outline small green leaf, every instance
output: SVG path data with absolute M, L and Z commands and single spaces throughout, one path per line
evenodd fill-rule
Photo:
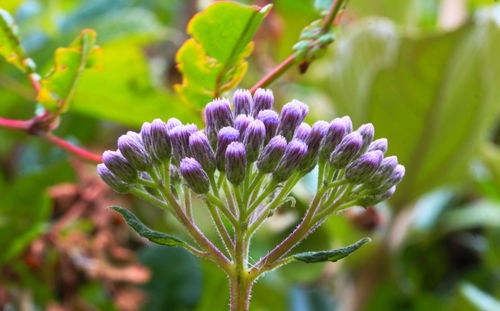
M 311 252 L 306 252 L 293 255 L 293 259 L 301 261 L 307 263 L 315 263 L 328 261 L 335 262 L 348 256 L 352 253 L 357 250 L 366 243 L 371 242 L 371 238 L 366 237 L 348 246 L 332 250 L 327 251 Z
M 46 77 L 41 80 L 41 88 L 36 99 L 43 104 L 45 108 L 50 111 L 60 113 L 65 112 L 68 108 L 68 104 L 71 97 L 84 69 L 86 69 L 98 66 L 100 60 L 101 50 L 96 44 L 96 34 L 94 30 L 87 29 L 82 31 L 78 37 L 66 48 L 58 48 L 55 53 L 53 67 Z
M 239 83 L 247 71 L 247 63 L 244 59 L 251 53 L 253 46 L 251 40 L 258 27 L 271 8 L 270 4 L 261 9 L 223 1 L 209 6 L 206 10 L 198 14 L 190 21 L 187 31 L 193 38 L 187 40 L 177 53 L 176 60 L 183 77 L 182 84 L 176 85 L 175 90 L 184 102 L 200 108 L 215 97 L 219 96 L 224 92 L 229 90 Z
M 18 35 L 17 27 L 12 16 L 6 11 L 0 8 L 0 56 L 4 57 L 7 61 L 11 63 L 26 73 L 30 73 L 34 71 L 34 64 L 32 60 L 26 57 L 23 49 L 21 45 L 20 39 Z
M 152 230 L 142 223 L 133 213 L 126 209 L 118 206 L 111 206 L 110 208 L 116 211 L 122 215 L 127 224 L 131 227 L 141 236 L 149 240 L 154 243 L 171 247 L 175 247 L 178 246 L 188 248 L 192 248 L 187 243 L 180 239 L 174 236 L 169 235 L 164 233 Z

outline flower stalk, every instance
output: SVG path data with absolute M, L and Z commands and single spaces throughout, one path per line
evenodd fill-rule
M 388 141 L 381 139 L 374 141 L 374 127 L 366 123 L 353 132 L 350 117 L 337 118 L 331 122 L 318 121 L 312 127 L 303 122 L 308 112 L 308 106 L 296 100 L 285 105 L 279 114 L 273 111 L 274 98 L 271 90 L 259 90 L 252 98 L 247 90 L 236 92 L 233 103 L 226 99 L 217 99 L 207 105 L 205 118 L 207 127 L 200 130 L 192 124 L 183 124 L 176 119 L 165 122 L 158 119 L 143 125 L 140 133 L 129 132 L 119 138 L 116 151 L 106 151 L 103 155 L 103 164 L 98 164 L 98 173 L 107 184 L 118 192 L 129 192 L 170 212 L 188 232 L 195 247 L 185 243 L 163 244 L 170 246 L 181 246 L 196 255 L 213 261 L 227 274 L 230 285 L 230 311 L 248 311 L 252 286 L 262 274 L 293 261 L 297 258 L 306 262 L 317 262 L 319 257 L 337 253 L 328 251 L 318 255 L 312 254 L 287 256 L 296 246 L 318 228 L 331 214 L 354 205 L 371 206 L 391 196 L 404 174 L 404 169 L 394 156 L 384 157 Z M 295 200 L 291 195 L 294 186 L 317 165 L 319 172 L 317 192 L 299 224 L 285 239 L 255 264 L 249 264 L 249 251 L 253 236 L 277 209 Z M 204 202 L 219 238 L 212 242 L 197 226 L 197 212 Z M 156 241 L 163 233 L 156 233 L 148 239 Z M 250 121 L 244 126 L 239 125 L 237 119 Z M 262 120 L 253 118 L 261 115 Z M 138 226 L 132 223 L 132 229 Z M 357 247 L 349 247 L 354 251 Z

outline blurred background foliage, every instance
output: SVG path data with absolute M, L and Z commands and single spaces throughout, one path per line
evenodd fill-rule
M 327 310 L 500 310 L 500 5 L 493 0 L 351 0 L 335 31 L 336 39 L 332 46 L 301 75 L 295 67 L 272 85 L 279 106 L 296 97 L 310 106 L 309 122 L 349 114 L 356 124 L 374 122 L 378 137 L 388 137 L 390 144 L 389 153 L 397 155 L 407 169 L 407 175 L 392 201 L 366 210 L 353 209 L 331 219 L 297 250 L 320 250 L 348 244 L 369 234 L 375 241 L 340 264 L 310 265 L 294 263 L 259 280 L 252 299 L 252 310 L 322 311 Z M 118 203 L 131 208 L 152 228 L 183 235 L 172 218 L 130 197 L 115 195 L 95 177 L 94 166 L 69 157 L 62 151 L 24 133 L 2 130 L 0 134 L 0 303 L 6 310 L 227 310 L 227 279 L 212 264 L 200 261 L 182 250 L 151 247 L 132 233 L 105 207 Z M 55 134 L 97 152 L 113 148 L 118 135 L 128 129 L 137 129 L 144 121 L 175 116 L 185 122 L 201 123 L 200 104 L 182 101 L 173 88 L 183 80 L 176 66 L 176 53 L 188 38 L 186 27 L 192 16 L 214 2 L 209 0 L 1 0 L 0 7 L 15 17 L 25 50 L 44 75 L 51 67 L 55 48 L 66 46 L 85 28 L 95 29 L 102 52 L 101 65 L 83 73 L 70 106 Z M 242 3 L 274 6 L 255 31 L 253 51 L 243 72 L 244 59 L 231 74 L 240 74 L 240 87 L 250 87 L 290 54 L 303 28 L 320 17 L 319 10 L 329 7 L 331 0 L 255 0 Z M 0 115 L 5 118 L 30 119 L 38 107 L 26 76 L 3 59 L 0 63 Z M 253 258 L 259 258 L 294 227 L 309 200 L 316 179 L 308 175 L 295 191 L 298 206 L 281 211 L 255 238 Z M 231 27 L 238 23 L 236 16 L 224 16 L 220 27 Z

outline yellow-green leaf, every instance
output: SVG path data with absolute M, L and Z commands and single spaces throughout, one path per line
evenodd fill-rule
M 68 104 L 71 97 L 84 69 L 99 67 L 99 64 L 101 52 L 100 48 L 96 45 L 96 34 L 93 30 L 87 29 L 82 31 L 78 37 L 67 48 L 58 48 L 55 53 L 53 69 L 41 80 L 41 88 L 36 99 L 43 104 L 46 109 L 53 112 L 60 113 L 65 112 L 68 108 Z
M 245 58 L 249 56 L 253 48 L 252 38 L 263 19 L 269 11 L 270 5 L 263 8 L 245 6 L 231 2 L 220 1 L 210 6 L 204 11 L 198 14 L 190 21 L 187 31 L 193 38 L 187 40 L 178 52 L 176 58 L 179 69 L 183 76 L 182 84 L 176 85 L 175 90 L 184 102 L 197 107 L 202 107 L 209 101 L 236 86 L 246 73 L 247 65 Z
M 30 73 L 34 71 L 34 64 L 31 59 L 27 58 L 21 45 L 20 39 L 18 35 L 17 27 L 11 15 L 6 11 L 0 8 L 0 56 L 4 57 L 7 61 L 11 63 L 26 73 Z

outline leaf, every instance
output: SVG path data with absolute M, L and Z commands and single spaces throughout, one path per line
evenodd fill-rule
M 253 48 L 252 38 L 263 19 L 268 13 L 271 7 L 270 5 L 261 8 L 244 6 L 236 3 L 220 1 L 210 6 L 204 11 L 194 16 L 189 23 L 187 31 L 193 38 L 187 40 L 177 53 L 176 60 L 183 77 L 182 84 L 175 86 L 175 90 L 184 102 L 198 108 L 203 107 L 206 103 L 237 85 L 245 74 L 248 66 L 245 59 L 251 52 Z
M 90 68 L 99 67 L 99 63 L 101 54 L 101 49 L 96 44 L 96 34 L 93 30 L 87 29 L 82 31 L 78 37 L 66 48 L 58 48 L 55 53 L 53 67 L 46 77 L 41 80 L 41 89 L 38 93 L 37 100 L 43 104 L 46 109 L 53 112 L 61 113 L 66 111 L 69 107 L 69 102 L 77 84 L 84 70 Z
M 8 12 L 0 8 L 0 56 L 4 57 L 8 62 L 14 65 L 23 71 L 27 73 L 32 73 L 34 70 L 34 64 L 32 60 L 26 57 L 23 48 L 22 48 L 20 39 L 18 35 L 18 30 L 13 18 Z
M 397 155 L 401 163 L 406 166 L 406 175 L 394 198 L 398 207 L 435 188 L 445 184 L 461 182 L 466 175 L 468 165 L 485 139 L 499 108 L 500 89 L 497 85 L 500 78 L 500 59 L 495 56 L 500 48 L 500 23 L 483 12 L 477 20 L 452 32 L 422 37 L 406 37 L 397 35 L 394 24 L 383 20 L 369 20 L 338 41 L 331 83 L 328 88 L 339 112 L 350 114 L 356 123 L 370 122 L 374 123 L 378 137 L 387 137 L 389 141 L 389 154 Z
M 126 209 L 118 206 L 111 206 L 110 208 L 116 211 L 122 215 L 124 219 L 130 227 L 134 229 L 139 235 L 149 240 L 154 243 L 161 245 L 172 247 L 176 247 L 176 246 L 192 248 L 187 243 L 180 239 L 174 236 L 169 235 L 164 233 L 152 230 L 142 223 L 133 213 Z
M 174 116 L 187 122 L 199 122 L 199 114 L 189 107 L 182 104 L 176 96 L 155 84 L 148 66 L 148 61 L 141 47 L 151 44 L 157 35 L 152 33 L 145 35 L 136 35 L 130 34 L 124 38 L 116 39 L 102 46 L 102 71 L 94 70 L 88 71 L 83 76 L 75 93 L 71 110 L 100 119 L 112 121 L 131 126 L 140 126 L 144 122 L 159 118 L 165 119 Z M 116 72 L 120 73 L 119 77 Z
M 466 301 L 467 302 L 463 302 L 468 306 L 467 310 L 488 311 L 494 311 L 500 309 L 500 301 L 499 301 L 489 294 L 480 289 L 474 285 L 469 283 L 466 283 L 462 285 L 460 290 L 461 294 Z M 464 305 L 461 306 L 465 307 Z
M 371 242 L 371 239 L 366 237 L 360 240 L 355 243 L 348 246 L 332 250 L 327 251 L 311 252 L 306 252 L 293 255 L 292 256 L 293 259 L 301 261 L 307 263 L 315 263 L 328 261 L 335 262 L 348 256 L 352 253 L 357 250 L 366 243 Z

